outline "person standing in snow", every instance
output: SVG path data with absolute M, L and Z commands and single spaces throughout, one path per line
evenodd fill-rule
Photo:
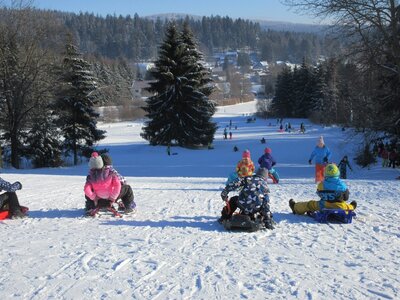
M 315 181 L 316 183 L 321 182 L 324 178 L 324 169 L 325 167 L 328 163 L 331 157 L 331 152 L 327 146 L 325 145 L 324 140 L 322 136 L 320 136 L 317 145 L 312 152 L 310 157 L 309 160 L 309 164 L 312 164 L 312 161 L 315 157 Z
M 270 206 L 269 204 L 270 200 L 268 195 L 269 191 L 266 181 L 268 174 L 268 170 L 264 168 L 260 168 L 255 175 L 236 179 L 227 185 L 221 193 L 222 200 L 227 202 L 227 206 L 225 206 L 221 212 L 221 216 L 218 221 L 221 223 L 225 220 L 230 219 L 237 208 L 241 210 L 243 214 L 251 215 L 251 216 L 258 212 L 264 217 L 263 221 L 266 228 L 271 230 L 274 229 L 272 215 L 270 211 Z M 240 191 L 238 196 L 231 197 L 228 201 L 228 194 L 232 191 Z
M 121 182 L 119 177 L 111 170 L 110 166 L 105 166 L 102 158 L 97 152 L 93 152 L 91 157 L 89 161 L 89 166 L 90 170 L 85 183 L 84 190 L 85 196 L 92 201 L 94 207 L 101 206 L 108 206 L 115 202 L 120 194 L 121 190 Z
M 22 184 L 18 181 L 13 183 L 7 182 L 9 181 L 3 180 L 0 176 L 0 191 L 5 191 L 5 193 L 0 194 L 0 210 L 9 210 L 9 219 L 15 219 L 24 218 L 28 215 L 22 212 L 21 207 L 19 203 L 16 191 L 22 189 Z
M 347 168 L 348 166 L 350 170 L 353 171 L 348 161 L 348 158 L 346 154 L 339 163 L 338 166 L 338 167 L 340 171 L 340 178 L 343 179 L 347 179 Z
M 258 160 L 258 162 L 260 166 L 260 168 L 266 168 L 268 171 L 269 177 L 273 180 L 274 184 L 279 182 L 279 176 L 275 169 L 272 167 L 276 165 L 276 161 L 272 156 L 272 149 L 268 147 L 264 149 L 264 153 Z
M 338 167 L 334 164 L 328 164 L 325 169 L 324 173 L 325 179 L 317 185 L 317 195 L 320 197 L 319 201 L 312 200 L 305 202 L 296 202 L 292 199 L 289 200 L 289 205 L 293 213 L 301 215 L 308 212 L 313 212 L 321 210 L 324 208 L 332 209 L 355 210 L 357 206 L 356 201 L 353 201 L 349 204 L 345 202 L 349 199 L 349 191 L 345 183 L 339 178 L 340 174 Z

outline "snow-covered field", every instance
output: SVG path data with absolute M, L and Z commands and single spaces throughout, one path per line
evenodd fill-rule
M 352 224 L 319 224 L 309 217 L 292 215 L 288 206 L 288 199 L 303 200 L 315 199 L 314 168 L 308 164 L 309 156 L 321 134 L 333 153 L 333 161 L 338 162 L 346 153 L 351 159 L 358 145 L 355 138 L 335 127 L 325 128 L 311 124 L 304 120 L 289 120 L 298 130 L 300 122 L 306 122 L 307 134 L 277 132 L 276 120 L 258 120 L 254 123 L 246 123 L 247 116 L 254 111 L 254 102 L 235 106 L 220 108 L 215 118 L 219 126 L 213 150 L 193 150 L 171 148 L 177 155 L 168 156 L 165 147 L 150 147 L 140 136 L 141 122 L 102 124 L 108 135 L 98 148 L 109 148 L 116 169 L 126 176 L 134 191 L 138 214 L 123 219 L 105 218 L 90 219 L 82 217 L 84 204 L 83 187 L 87 170 L 86 162 L 77 167 L 31 170 L 2 170 L 1 177 L 11 182 L 20 180 L 24 187 L 18 194 L 22 204 L 30 207 L 30 218 L 21 220 L 7 220 L 0 222 L 2 237 L 0 252 L 0 299 L 400 299 L 400 212 L 399 207 L 400 181 L 393 179 L 399 175 L 398 170 L 380 168 L 379 163 L 368 170 L 359 169 L 350 159 L 355 172 L 349 172 L 347 183 L 351 193 L 350 199 L 358 202 L 357 217 Z M 250 233 L 225 231 L 216 221 L 223 206 L 220 194 L 227 176 L 234 168 L 243 150 L 249 149 L 255 163 L 265 147 L 259 142 L 263 136 L 273 151 L 282 181 L 277 185 L 271 185 L 271 208 L 278 226 L 275 230 Z M 233 140 L 222 140 L 222 131 L 231 119 L 233 123 Z M 234 144 L 240 148 L 239 152 L 233 152 Z

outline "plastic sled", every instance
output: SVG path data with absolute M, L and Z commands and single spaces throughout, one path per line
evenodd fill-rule
M 271 178 L 274 184 L 280 183 L 279 182 L 279 176 L 277 172 L 274 168 L 272 168 L 268 171 L 268 175 L 270 179 Z
M 93 217 L 105 215 L 109 215 L 115 217 L 122 218 L 122 216 L 115 208 L 110 201 L 103 199 L 99 199 L 98 204 L 95 208 L 90 210 L 86 212 L 86 216 L 91 217 Z
M 352 223 L 352 218 L 356 216 L 355 212 L 351 210 L 333 209 L 326 209 L 326 208 L 319 211 L 315 211 L 317 212 L 310 213 L 310 216 L 320 223 L 326 223 L 334 221 L 334 222 L 345 223 Z
M 253 220 L 252 219 L 249 215 L 238 214 L 234 214 L 231 218 L 222 222 L 223 225 L 226 230 L 241 230 L 243 231 L 254 232 L 262 228 L 263 228 L 262 220 L 259 216 Z
M 7 210 L 1 210 L 0 213 L 0 220 L 3 220 L 9 217 L 9 211 Z

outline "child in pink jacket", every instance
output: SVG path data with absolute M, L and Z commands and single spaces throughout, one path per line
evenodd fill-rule
M 112 203 L 116 201 L 120 193 L 121 188 L 121 184 L 120 180 L 116 174 L 112 170 L 109 166 L 105 166 L 101 157 L 95 151 L 90 158 L 89 163 L 90 171 L 85 184 L 84 189 L 85 194 L 89 199 L 93 201 L 95 208 L 98 204 L 98 201 L 101 199 L 107 200 Z

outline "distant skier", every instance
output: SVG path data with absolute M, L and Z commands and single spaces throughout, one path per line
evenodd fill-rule
M 221 193 L 222 200 L 227 202 L 227 206 L 225 206 L 221 212 L 221 216 L 218 222 L 222 223 L 226 220 L 230 219 L 237 208 L 239 208 L 243 213 L 251 216 L 259 212 L 263 217 L 264 226 L 268 229 L 274 229 L 272 215 L 270 211 L 269 198 L 269 190 L 266 181 L 269 172 L 266 169 L 260 168 L 255 175 L 241 178 L 238 178 L 227 185 Z M 228 200 L 228 194 L 232 191 L 239 191 L 239 195 L 232 197 Z
M 308 212 L 313 212 L 318 211 L 324 208 L 332 209 L 355 210 L 357 206 L 356 201 L 353 201 L 349 204 L 345 202 L 349 199 L 349 191 L 345 183 L 339 178 L 340 174 L 338 167 L 334 164 L 328 164 L 325 169 L 324 173 L 325 179 L 317 185 L 317 194 L 321 199 L 318 201 L 312 200 L 305 202 L 296 202 L 292 199 L 289 200 L 289 205 L 293 213 L 301 215 Z
M 351 171 L 353 171 L 353 170 L 348 161 L 348 157 L 346 154 L 339 163 L 338 166 L 338 167 L 340 171 L 340 178 L 343 179 L 347 179 L 347 168 L 348 166 Z
M 300 133 L 305 133 L 306 129 L 305 131 L 305 126 L 303 122 L 300 124 Z
M 322 136 L 320 136 L 317 145 L 312 152 L 310 157 L 309 160 L 309 164 L 312 164 L 312 160 L 313 160 L 315 156 L 315 183 L 320 182 L 323 180 L 324 176 L 324 169 L 331 157 L 331 152 L 327 146 L 325 145 L 324 140 Z

